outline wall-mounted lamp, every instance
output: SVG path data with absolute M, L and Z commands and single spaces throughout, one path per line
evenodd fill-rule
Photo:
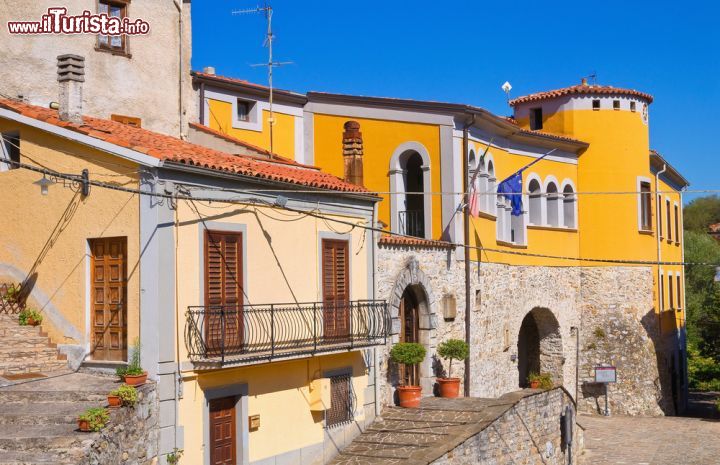
M 47 195 L 49 191 L 49 187 L 54 184 L 55 184 L 55 181 L 48 179 L 44 174 L 43 177 L 37 181 L 36 180 L 33 184 L 40 186 L 41 191 L 41 195 Z

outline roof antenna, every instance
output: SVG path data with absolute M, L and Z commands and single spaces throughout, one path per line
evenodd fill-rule
M 231 11 L 233 15 L 240 15 L 258 13 L 263 13 L 267 22 L 267 28 L 266 37 L 262 45 L 268 48 L 268 59 L 267 63 L 252 64 L 251 67 L 266 66 L 268 71 L 269 103 L 269 110 L 270 116 L 268 121 L 269 125 L 270 145 L 270 152 L 274 154 L 273 147 L 273 127 L 275 122 L 273 110 L 273 68 L 292 63 L 293 62 L 277 62 L 273 61 L 273 42 L 275 37 L 272 31 L 272 21 L 273 9 L 269 0 L 265 0 L 262 7 L 259 5 L 254 8 L 235 10 Z
M 512 88 L 511 84 L 507 81 L 501 86 L 501 88 L 506 94 L 506 98 L 508 103 L 509 103 L 510 97 L 510 92 L 512 89 Z
M 588 79 L 590 79 L 590 85 L 597 85 L 597 75 L 596 71 L 593 71 L 592 73 L 586 76 L 582 77 L 582 81 L 581 79 L 583 85 L 587 85 Z

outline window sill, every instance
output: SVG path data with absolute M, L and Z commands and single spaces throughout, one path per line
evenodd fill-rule
M 121 56 L 130 59 L 132 58 L 132 54 L 126 51 L 122 50 L 117 50 L 109 49 L 97 46 L 95 46 L 95 51 L 111 54 L 117 56 Z
M 489 219 L 487 220 L 496 221 L 497 219 L 498 218 L 494 215 L 493 214 L 481 211 L 479 211 L 477 217 L 478 218 Z
M 667 243 L 671 245 L 675 242 L 671 239 L 667 239 Z
M 647 230 L 639 229 L 638 232 L 640 234 L 648 235 L 650 236 L 654 236 L 654 231 L 652 230 Z
M 496 242 L 497 245 L 511 248 L 522 249 L 527 249 L 528 247 L 527 245 L 519 244 L 498 240 Z
M 528 224 L 526 229 L 543 230 L 553 231 L 566 232 L 578 232 L 577 228 L 571 228 L 555 226 L 540 225 Z

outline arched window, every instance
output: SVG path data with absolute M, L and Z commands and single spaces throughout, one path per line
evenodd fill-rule
M 496 180 L 495 173 L 494 164 L 492 160 L 488 160 L 487 165 L 487 172 L 488 176 L 487 181 L 487 192 L 492 193 L 496 192 Z M 487 206 L 486 211 L 492 214 L 496 214 L 497 210 L 497 202 L 494 195 L 485 195 L 482 197 L 486 198 L 486 204 Z
M 547 184 L 546 190 L 547 220 L 548 225 L 553 226 L 560 226 L 560 212 L 559 208 L 560 204 L 560 200 L 557 185 L 552 181 Z
M 529 203 L 528 207 L 529 211 L 529 223 L 536 225 L 542 225 L 542 194 L 540 182 L 536 179 L 531 179 L 528 185 L 529 199 Z
M 563 222 L 565 227 L 570 228 L 576 228 L 576 220 L 575 216 L 576 206 L 576 196 L 572 185 L 568 184 L 563 188 Z
M 416 152 L 411 152 L 406 160 L 404 177 L 406 197 L 405 202 L 405 209 L 400 212 L 400 219 L 401 233 L 417 237 L 424 237 L 424 195 L 418 195 L 424 193 L 424 184 L 422 167 L 423 161 L 420 155 Z
M 410 141 L 399 145 L 392 154 L 388 173 L 390 184 L 390 191 L 394 193 L 390 198 L 390 225 L 393 232 L 429 239 L 432 233 L 432 221 L 431 196 L 427 195 L 431 187 L 430 156 L 426 148 L 418 142 Z

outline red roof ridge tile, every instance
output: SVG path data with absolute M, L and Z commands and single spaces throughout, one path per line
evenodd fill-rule
M 652 95 L 633 89 L 622 88 L 606 85 L 598 85 L 580 84 L 558 89 L 534 93 L 512 99 L 508 102 L 511 107 L 521 103 L 537 101 L 573 94 L 594 94 L 617 95 L 628 95 L 640 98 L 648 101 L 648 103 L 652 103 L 653 99 Z

